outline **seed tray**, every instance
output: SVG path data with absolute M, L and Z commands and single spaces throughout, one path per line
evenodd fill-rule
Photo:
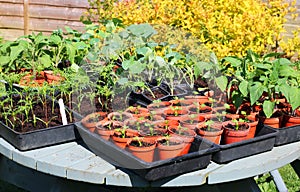
M 72 141 L 81 139 L 73 123 L 71 124 L 65 125 L 46 128 L 23 133 L 17 132 L 4 124 L 3 122 L 0 122 L 0 135 L 6 140 L 19 150 L 24 151 L 54 145 Z
M 292 143 L 295 142 L 300 141 L 300 125 L 296 125 L 294 126 L 278 128 L 274 128 L 270 127 L 271 128 L 278 131 L 278 135 L 276 137 L 275 142 L 275 146 L 280 146 L 286 144 Z
M 152 181 L 181 174 L 189 172 L 196 170 L 203 169 L 207 167 L 211 161 L 212 153 L 218 151 L 218 147 L 211 143 L 205 141 L 200 137 L 195 137 L 195 139 L 191 146 L 190 150 L 188 154 L 173 158 L 164 160 L 160 160 L 152 162 L 146 162 L 134 156 L 126 150 L 120 148 L 113 143 L 109 141 L 102 139 L 102 137 L 95 133 L 93 133 L 88 130 L 79 122 L 75 124 L 78 131 L 84 142 L 90 150 L 110 163 L 127 171 L 132 172 L 140 176 L 149 181 Z
M 232 161 L 235 160 L 253 155 L 272 150 L 274 146 L 276 137 L 278 133 L 278 131 L 271 128 L 267 126 L 262 125 L 258 125 L 260 126 L 257 126 L 256 134 L 254 138 L 234 143 L 229 144 L 219 145 L 220 150 L 215 153 L 214 154 L 212 158 L 213 161 L 217 163 L 227 163 Z

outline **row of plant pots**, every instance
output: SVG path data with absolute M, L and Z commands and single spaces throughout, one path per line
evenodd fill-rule
M 145 142 L 150 140 L 153 148 L 153 145 L 157 146 L 157 150 L 161 148 L 162 142 L 175 137 L 185 141 L 185 146 L 182 152 L 176 152 L 177 156 L 188 153 L 190 144 L 195 136 L 199 135 L 219 145 L 223 135 L 224 144 L 228 144 L 233 142 L 237 142 L 254 137 L 257 121 L 249 123 L 236 120 L 240 116 L 229 114 L 219 113 L 218 110 L 225 110 L 221 107 L 214 109 L 210 106 L 208 97 L 202 97 L 202 100 L 195 100 L 195 98 L 178 99 L 167 101 L 162 101 L 151 104 L 146 108 L 140 107 L 129 107 L 123 112 L 115 112 L 109 113 L 101 112 L 93 113 L 82 119 L 82 124 L 91 131 L 101 135 L 103 139 L 110 140 L 123 149 L 127 149 L 132 152 L 137 148 L 144 146 L 141 141 Z M 154 155 L 152 160 L 165 159 L 162 155 Z M 136 155 L 143 159 L 145 155 Z M 167 156 L 168 159 L 173 156 Z M 230 137 L 235 139 L 227 139 Z M 178 144 L 182 145 L 180 141 Z M 149 162 L 151 160 L 144 160 Z
M 21 78 L 19 84 L 22 86 L 31 86 L 35 87 L 37 86 L 41 86 L 46 82 L 49 84 L 57 84 L 64 80 L 64 76 L 63 78 L 59 73 L 55 74 L 54 71 L 48 70 L 43 70 L 45 71 L 36 72 L 35 75 L 33 71 L 27 71 L 29 72 L 24 71 L 25 75 Z

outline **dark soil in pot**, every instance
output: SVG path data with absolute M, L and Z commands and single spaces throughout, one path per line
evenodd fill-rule
M 238 130 L 246 130 L 250 127 L 246 124 L 242 124 L 238 125 Z M 225 124 L 226 128 L 232 129 L 236 129 L 236 126 L 234 124 L 230 123 L 229 122 L 226 126 Z

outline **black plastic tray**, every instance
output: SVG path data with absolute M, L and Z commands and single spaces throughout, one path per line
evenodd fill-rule
M 276 137 L 275 142 L 275 146 L 280 146 L 286 144 L 295 142 L 300 141 L 300 125 L 296 125 L 294 126 L 279 128 L 275 128 L 269 127 L 271 128 L 278 131 L 278 135 Z
M 269 127 L 265 126 L 261 125 L 263 126 L 257 126 L 256 134 L 254 138 L 235 143 L 222 145 L 218 145 L 220 149 L 220 150 L 213 155 L 212 160 L 217 163 L 227 163 L 231 161 L 246 157 L 264 152 L 269 151 L 273 148 L 275 143 L 275 139 L 278 133 L 279 132 Z
M 51 127 L 28 132 L 24 133 L 17 132 L 12 129 L 4 124 L 4 123 L 0 121 L 0 135 L 6 140 L 19 150 L 24 151 L 53 145 L 62 143 L 76 140 L 81 138 L 75 128 L 74 123 L 66 125 Z
M 80 123 L 75 123 L 76 126 L 84 142 L 90 150 L 110 163 L 127 171 L 130 171 L 140 176 L 149 181 L 152 181 L 196 170 L 202 169 L 207 167 L 211 161 L 212 153 L 217 151 L 218 147 L 211 143 L 205 141 L 200 137 L 196 137 L 194 142 L 192 144 L 189 153 L 185 155 L 170 159 L 156 161 L 149 163 L 142 160 L 134 156 L 129 152 L 118 147 L 111 142 L 103 139 L 97 133 L 93 133 L 88 130 Z

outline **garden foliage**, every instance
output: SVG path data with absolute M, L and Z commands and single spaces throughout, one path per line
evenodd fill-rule
M 168 0 L 126 0 L 121 1 L 113 0 L 104 1 L 94 0 L 89 0 L 91 7 L 82 17 L 84 20 L 101 21 L 110 20 L 114 18 L 122 19 L 124 25 L 128 25 L 136 23 L 165 24 L 171 26 L 179 27 L 190 32 L 200 39 L 206 46 L 214 51 L 219 58 L 232 55 L 243 56 L 246 54 L 246 50 L 251 49 L 259 54 L 270 52 L 278 48 L 279 43 L 290 55 L 295 52 L 300 46 L 295 46 L 293 51 L 290 44 L 298 41 L 284 42 L 281 34 L 284 30 L 284 26 L 287 14 L 293 14 L 295 11 L 295 1 L 290 4 L 283 0 L 270 0 L 266 1 L 250 0 L 205 0 L 201 1 L 195 0 L 180 0 L 176 1 Z

